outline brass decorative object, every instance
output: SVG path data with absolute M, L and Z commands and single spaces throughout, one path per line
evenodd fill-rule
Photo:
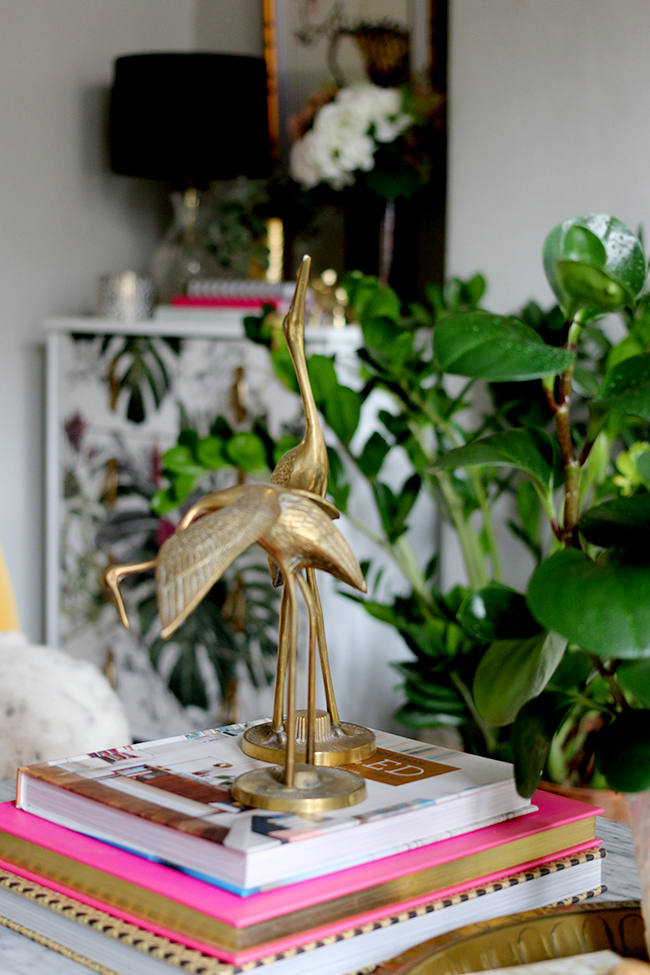
M 305 297 L 311 259 L 304 258 L 293 301 L 282 327 L 297 374 L 307 425 L 302 442 L 279 461 L 268 484 L 242 484 L 206 495 L 186 512 L 173 535 L 162 546 L 156 558 L 136 564 L 109 566 L 103 577 L 113 595 L 124 626 L 129 625 L 119 586 L 122 577 L 154 568 L 163 639 L 169 637 L 203 599 L 233 560 L 256 541 L 267 551 L 274 586 L 284 584 L 281 605 L 273 721 L 246 731 L 242 747 L 248 755 L 270 762 L 282 762 L 281 768 L 258 768 L 237 778 L 232 797 L 244 804 L 285 811 L 317 813 L 354 804 L 365 798 L 365 782 L 355 771 L 329 767 L 364 760 L 376 750 L 375 736 L 366 728 L 340 720 L 333 690 L 315 569 L 321 569 L 363 592 L 367 586 L 351 548 L 333 523 L 340 513 L 325 497 L 329 473 L 328 457 L 308 376 L 304 348 Z M 297 588 L 305 599 L 309 620 L 308 689 L 306 710 L 296 712 L 296 693 L 298 622 Z M 327 708 L 326 712 L 316 710 L 316 649 L 318 644 Z
M 304 344 L 305 316 L 305 302 L 311 259 L 305 255 L 300 268 L 294 298 L 283 323 L 283 333 L 294 365 L 305 416 L 305 433 L 301 442 L 281 458 L 271 476 L 271 483 L 288 488 L 308 491 L 325 499 L 329 476 L 329 459 L 308 374 Z M 327 766 L 359 762 L 370 756 L 376 749 L 375 736 L 371 731 L 361 726 L 340 720 L 333 687 L 320 601 L 314 567 L 307 567 L 307 584 L 315 610 L 310 616 L 310 644 L 308 682 L 309 705 L 306 712 L 297 712 L 302 719 L 315 712 L 315 669 L 312 665 L 314 640 L 318 642 L 319 656 L 329 720 L 321 720 L 311 733 L 314 744 L 311 754 L 308 747 L 309 732 L 299 736 L 296 746 L 297 760 Z M 242 746 L 246 754 L 265 761 L 278 762 L 283 760 L 288 732 L 284 722 L 284 704 L 288 649 L 286 619 L 286 600 L 283 592 L 273 717 L 271 723 L 255 726 L 245 732 Z M 273 584 L 281 584 L 281 576 L 276 571 Z
M 531 963 L 611 949 L 621 955 L 647 960 L 644 938 L 644 926 L 638 901 L 597 904 L 583 902 L 575 905 L 545 908 L 465 926 L 429 940 L 380 965 L 374 975 L 453 975 Z
M 357 773 L 296 763 L 295 732 L 296 719 L 297 595 L 296 585 L 300 588 L 308 608 L 311 633 L 316 633 L 316 606 L 301 570 L 320 568 L 364 592 L 366 584 L 355 556 L 331 520 L 339 515 L 335 507 L 315 493 L 294 489 L 288 490 L 272 484 L 244 484 L 207 495 L 187 512 L 173 535 L 164 543 L 155 559 L 129 565 L 114 565 L 105 570 L 104 579 L 115 599 L 123 624 L 129 625 L 119 586 L 120 580 L 127 575 L 155 568 L 159 611 L 163 637 L 168 638 L 200 602 L 234 559 L 254 542 L 261 544 L 282 574 L 285 583 L 284 612 L 280 626 L 280 643 L 287 651 L 286 681 L 287 685 L 286 753 L 283 769 L 257 769 L 238 778 L 232 797 L 247 804 L 290 811 L 317 812 L 349 805 L 365 797 L 365 783 Z M 306 753 L 309 759 L 314 750 L 315 696 L 310 692 Z M 315 636 L 310 641 L 310 670 L 315 671 Z

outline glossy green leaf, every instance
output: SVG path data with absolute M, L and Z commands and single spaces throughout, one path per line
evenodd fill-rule
M 456 618 L 464 630 L 481 641 L 490 642 L 494 641 L 527 638 L 541 632 L 541 628 L 528 609 L 524 595 L 505 585 L 494 582 L 482 589 L 467 595 Z
M 197 457 L 200 463 L 206 468 L 210 470 L 217 470 L 229 463 L 222 452 L 222 441 L 218 438 L 210 436 L 203 439 L 198 443 L 197 450 Z
M 172 473 L 196 476 L 200 476 L 204 474 L 204 470 L 203 466 L 197 463 L 190 449 L 186 446 L 180 444 L 167 450 L 162 456 L 162 460 L 165 468 Z
M 377 477 L 385 459 L 391 448 L 390 444 L 386 440 L 378 431 L 374 431 L 365 444 L 358 459 L 358 465 L 364 475 L 371 480 Z
M 550 284 L 567 315 L 572 317 L 578 309 L 587 309 L 591 316 L 613 311 L 631 303 L 641 291 L 645 282 L 647 269 L 644 251 L 639 241 L 629 228 L 617 219 L 604 214 L 591 213 L 567 220 L 555 227 L 546 238 L 543 249 L 544 268 Z
M 399 322 L 401 309 L 399 297 L 392 288 L 379 285 L 370 299 L 365 306 L 364 311 L 364 318 L 384 318 L 392 320 L 394 322 Z
M 650 710 L 628 710 L 618 715 L 609 726 L 599 733 L 596 745 L 596 765 L 605 777 L 610 788 L 622 792 L 637 792 L 650 788 Z
M 347 473 L 339 455 L 333 447 L 327 446 L 330 471 L 328 490 L 329 494 L 338 510 L 345 513 L 347 509 L 347 504 L 351 488 L 350 484 L 347 477 Z
M 641 355 L 628 358 L 614 366 L 608 371 L 593 402 L 595 407 L 600 410 L 618 410 L 626 414 L 640 417 L 650 421 L 650 355 Z
M 441 371 L 491 381 L 516 381 L 532 379 L 560 373 L 575 361 L 575 354 L 546 344 L 534 329 L 515 318 L 496 315 L 485 311 L 475 311 L 447 316 L 434 328 L 434 349 Z
M 399 326 L 390 318 L 363 316 L 361 322 L 362 332 L 365 345 L 370 349 L 375 357 L 380 361 L 388 356 L 392 347 L 399 337 L 401 333 Z
M 631 694 L 643 707 L 650 708 L 650 659 L 644 659 L 621 663 L 617 668 L 616 675 L 618 681 L 625 691 Z
M 329 357 L 315 354 L 309 357 L 307 364 L 310 381 L 316 402 L 320 409 L 322 404 L 330 394 L 335 393 L 339 385 L 333 360 Z
M 547 491 L 552 491 L 555 485 L 553 444 L 549 436 L 542 430 L 535 428 L 526 428 L 518 430 L 509 430 L 480 439 L 459 448 L 452 450 L 438 458 L 432 468 L 432 472 L 460 467 L 483 466 L 503 466 L 518 469 L 533 478 Z
M 650 564 L 644 552 L 636 554 L 630 549 L 621 550 L 611 549 L 596 563 L 584 553 L 573 548 L 552 554 L 534 570 L 528 587 L 527 600 L 532 613 L 544 626 L 557 630 L 574 643 L 604 659 L 650 657 Z
M 372 488 L 384 531 L 390 541 L 395 542 L 407 529 L 406 520 L 417 498 L 420 488 L 421 482 L 418 475 L 413 475 L 403 485 L 399 493 L 395 494 L 389 486 L 376 480 L 372 481 Z
M 154 512 L 159 515 L 163 515 L 175 509 L 178 505 L 178 501 L 174 490 L 171 486 L 160 490 L 154 494 L 151 500 L 151 507 Z
M 188 497 L 194 489 L 196 484 L 196 477 L 191 474 L 180 474 L 174 478 L 172 488 L 176 501 L 176 506 Z
M 541 693 L 561 660 L 566 647 L 567 640 L 555 632 L 544 632 L 524 640 L 509 640 L 492 643 L 483 656 L 478 666 L 473 683 L 473 696 L 477 709 L 484 719 L 495 725 L 500 726 L 512 723 L 523 704 Z
M 208 703 L 205 686 L 195 648 L 191 647 L 181 652 L 168 678 L 168 684 L 170 689 L 184 706 L 193 705 L 203 709 L 208 708 Z
M 226 443 L 225 448 L 226 455 L 231 463 L 242 471 L 253 472 L 263 470 L 266 466 L 266 453 L 263 442 L 254 434 L 247 432 L 241 432 L 234 435 L 231 440 Z
M 549 753 L 553 737 L 563 720 L 567 710 L 566 696 L 551 692 L 545 692 L 526 703 L 519 712 L 514 722 L 511 737 L 516 786 L 520 795 L 528 798 L 532 796 L 538 787 Z
M 585 651 L 569 645 L 559 665 L 553 674 L 549 686 L 555 690 L 570 690 L 586 683 L 593 670 L 593 665 L 590 655 Z
M 618 497 L 601 503 L 584 512 L 579 523 L 579 530 L 590 543 L 603 547 L 647 545 L 650 541 L 650 494 L 642 493 L 628 497 Z
M 647 450 L 637 456 L 636 463 L 637 471 L 645 486 L 650 490 L 650 450 Z
M 344 445 L 348 447 L 359 425 L 361 413 L 361 398 L 357 392 L 345 386 L 338 386 L 325 400 L 321 407 L 322 411 L 329 426 Z
M 299 389 L 294 366 L 289 352 L 285 345 L 271 351 L 271 357 L 275 372 L 282 383 L 290 390 L 298 394 Z
M 395 719 L 409 728 L 420 729 L 444 726 L 458 726 L 464 723 L 463 717 L 436 713 L 418 708 L 415 704 L 407 703 L 395 713 Z

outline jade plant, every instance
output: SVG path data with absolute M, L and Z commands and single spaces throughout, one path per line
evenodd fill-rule
M 498 727 L 512 725 L 510 737 L 519 791 L 531 795 L 545 766 L 556 764 L 574 747 L 583 751 L 584 769 L 597 784 L 628 792 L 650 788 L 650 459 L 650 446 L 644 436 L 650 416 L 650 312 L 645 288 L 647 265 L 642 243 L 623 223 L 604 214 L 590 214 L 563 222 L 549 233 L 543 248 L 544 267 L 562 315 L 545 334 L 518 319 L 478 310 L 448 316 L 434 328 L 434 356 L 440 372 L 495 383 L 541 383 L 553 427 L 525 422 L 477 438 L 439 457 L 431 469 L 436 476 L 460 469 L 474 476 L 492 467 L 508 469 L 531 485 L 549 529 L 534 532 L 541 541 L 540 558 L 522 592 L 491 580 L 486 586 L 474 587 L 461 604 L 456 618 L 465 631 L 487 641 L 471 686 L 475 707 L 484 720 Z M 628 331 L 622 341 L 612 345 L 605 316 L 620 313 Z

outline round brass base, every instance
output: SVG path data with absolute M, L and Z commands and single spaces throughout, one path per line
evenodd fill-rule
M 361 726 L 347 722 L 341 722 L 338 728 L 332 728 L 329 712 L 317 710 L 316 715 L 314 764 L 318 766 L 328 766 L 352 764 L 363 761 L 374 753 L 376 749 L 375 733 Z M 268 722 L 248 728 L 242 737 L 242 749 L 248 756 L 267 762 L 277 764 L 284 763 L 286 743 L 286 733 L 274 731 L 272 723 Z M 306 762 L 306 726 L 307 714 L 306 710 L 298 710 L 296 714 L 296 762 Z
M 366 795 L 365 781 L 357 773 L 337 768 L 317 768 L 311 765 L 299 764 L 295 766 L 294 786 L 289 788 L 283 783 L 284 767 L 258 768 L 237 777 L 232 789 L 232 798 L 244 805 L 267 809 L 304 814 L 325 812 L 353 805 L 363 800 Z

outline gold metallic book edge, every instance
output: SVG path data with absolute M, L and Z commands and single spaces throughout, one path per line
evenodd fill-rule
M 240 951 L 363 913 L 480 878 L 503 869 L 516 869 L 520 864 L 556 854 L 595 838 L 595 819 L 586 819 L 560 826 L 446 863 L 437 865 L 305 908 L 241 928 L 236 927 L 126 880 L 112 875 L 8 833 L 0 831 L 0 857 L 22 868 L 167 928 L 178 930 L 202 942 L 231 951 Z
M 65 917 L 130 946 L 139 951 L 160 959 L 190 975 L 242 975 L 276 961 L 399 923 L 507 888 L 598 859 L 604 858 L 606 854 L 602 848 L 595 848 L 517 874 L 470 889 L 443 899 L 438 899 L 335 934 L 240 965 L 229 964 L 156 934 L 102 911 L 88 906 L 72 898 L 53 891 L 46 886 L 27 880 L 5 869 L 0 869 L 0 887 L 36 903 Z M 0 917 L 0 924 L 11 927 L 70 957 L 70 949 L 63 946 L 7 919 Z M 574 904 L 591 898 L 602 892 L 603 886 L 559 901 L 554 906 Z M 74 958 L 104 975 L 113 973 L 80 955 Z

